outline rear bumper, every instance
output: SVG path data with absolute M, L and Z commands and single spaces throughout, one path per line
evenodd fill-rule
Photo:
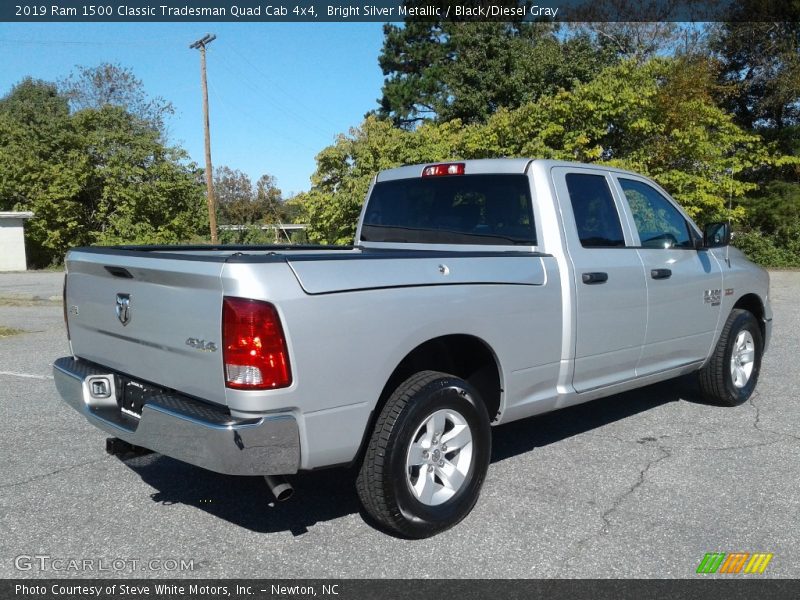
M 238 475 L 278 475 L 296 473 L 300 463 L 300 450 L 298 426 L 294 416 L 285 414 L 267 415 L 251 419 L 236 418 L 213 406 L 166 390 L 150 395 L 144 404 L 140 420 L 127 415 L 119 409 L 116 398 L 116 378 L 114 373 L 95 364 L 68 357 L 57 359 L 53 365 L 55 384 L 64 401 L 86 417 L 88 421 L 100 429 L 129 443 L 149 449 L 182 461 L 220 473 Z M 93 384 L 105 385 L 109 396 L 104 398 L 93 395 Z

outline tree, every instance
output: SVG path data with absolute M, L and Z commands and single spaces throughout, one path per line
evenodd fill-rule
M 27 78 L 12 88 L 10 93 L 0 100 L 0 210 L 37 210 L 35 218 L 26 225 L 26 233 L 29 261 L 36 266 L 47 266 L 58 252 L 63 255 L 69 245 L 87 242 L 87 238 L 79 232 L 82 214 L 76 196 L 82 185 L 84 167 L 82 157 L 73 151 L 77 141 L 71 125 L 67 100 L 60 95 L 53 84 Z
M 47 82 L 27 77 L 13 87 L 10 93 L 0 100 L 0 113 L 23 125 L 32 125 L 43 126 L 59 122 L 69 117 L 69 107 L 66 98 L 60 95 L 56 86 Z
M 379 63 L 386 77 L 378 115 L 391 118 L 396 125 L 409 128 L 425 120 L 435 119 L 441 122 L 458 119 L 465 123 L 482 123 L 501 107 L 514 108 L 562 88 L 571 89 L 577 82 L 586 81 L 614 60 L 613 52 L 594 46 L 589 35 L 581 33 L 566 37 L 558 35 L 558 28 L 551 23 L 419 21 L 408 19 L 402 27 L 389 24 L 384 26 L 385 39 Z
M 64 156 L 64 147 L 70 145 L 68 126 L 69 108 L 66 99 L 59 95 L 54 85 L 38 80 L 26 78 L 14 87 L 10 93 L 0 100 L 0 199 L 0 210 L 11 210 L 14 206 L 28 202 L 28 194 L 35 190 L 46 191 L 50 181 L 59 174 L 56 170 L 50 172 L 48 168 L 56 166 L 52 158 L 61 157 L 68 162 L 68 157 Z M 36 163 L 42 166 L 31 169 Z
M 351 129 L 348 135 L 340 135 L 334 144 L 322 150 L 317 156 L 317 168 L 312 177 L 311 191 L 300 195 L 296 201 L 303 203 L 304 219 L 309 222 L 308 239 L 314 243 L 342 244 L 352 243 L 357 219 L 371 180 L 378 171 L 400 165 L 442 160 L 461 156 L 459 148 L 464 129 L 459 120 L 441 124 L 428 122 L 411 131 L 395 127 L 388 121 L 372 115 L 367 117 L 360 127 Z
M 193 165 L 186 165 L 187 153 L 182 149 L 163 145 L 158 133 L 141 120 L 119 107 L 108 105 L 99 110 L 85 109 L 75 114 L 73 119 L 78 138 L 82 143 L 80 151 L 86 157 L 87 177 L 83 193 L 79 195 L 85 210 L 91 209 L 88 223 L 92 242 L 105 245 L 127 243 L 164 244 L 177 243 L 194 235 L 205 223 L 203 192 L 199 180 L 199 170 Z
M 388 23 L 383 28 L 385 37 L 382 52 L 379 58 L 379 63 L 384 75 L 389 76 L 385 81 L 380 106 L 379 114 L 386 117 L 391 117 L 396 125 L 410 125 L 418 120 L 435 116 L 440 104 L 447 99 L 442 98 L 441 64 L 447 56 L 444 44 L 445 34 L 440 24 L 409 21 L 402 28 Z
M 160 132 L 165 132 L 166 119 L 174 113 L 174 106 L 162 97 L 149 98 L 146 93 L 142 81 L 136 77 L 132 70 L 119 64 L 103 63 L 95 67 L 80 66 L 71 75 L 59 82 L 60 91 L 68 100 L 73 111 L 77 112 L 86 109 L 98 110 L 108 105 L 121 107 L 130 114 L 147 123 Z
M 140 243 L 176 243 L 195 236 L 203 224 L 203 189 L 195 166 L 188 163 L 185 151 L 164 144 L 159 133 L 148 123 L 117 106 L 105 105 L 99 109 L 89 108 L 70 114 L 67 99 L 53 84 L 27 79 L 16 86 L 0 102 L 0 209 L 33 210 L 35 216 L 26 227 L 30 261 L 37 267 L 59 262 L 70 247 L 93 244 Z
M 265 174 L 260 177 L 256 183 L 256 201 L 263 209 L 267 220 L 273 223 L 282 223 L 287 221 L 287 215 L 281 190 L 277 186 L 276 180 L 272 175 Z
M 571 92 L 560 92 L 512 112 L 497 113 L 473 143 L 479 147 L 487 140 L 497 140 L 500 146 L 489 149 L 497 155 L 541 156 L 585 162 L 602 162 L 627 168 L 650 176 L 663 186 L 700 222 L 729 217 L 740 220 L 745 212 L 740 206 L 730 215 L 726 208 L 731 195 L 734 200 L 757 187 L 749 175 L 788 159 L 770 151 L 760 137 L 739 127 L 730 115 L 715 104 L 713 70 L 705 60 L 692 58 L 680 59 L 652 59 L 643 64 L 631 60 L 607 69 L 592 81 L 581 85 Z
M 713 28 L 710 46 L 718 63 L 719 103 L 733 114 L 737 123 L 744 128 L 757 133 L 787 156 L 800 157 L 800 2 L 766 3 L 749 0 L 734 5 L 729 20 Z M 800 209 L 800 166 L 797 161 L 784 160 L 764 167 L 749 177 L 760 186 L 740 201 L 747 212 L 745 223 L 750 230 L 736 238 L 738 245 L 766 265 L 781 266 L 800 266 L 800 224 L 797 220 Z M 763 21 L 751 22 L 748 15 L 760 14 Z
M 787 237 L 800 231 L 800 183 L 793 183 L 777 180 L 769 183 L 750 197 L 743 199 L 742 203 L 746 208 L 748 213 L 747 222 L 750 227 L 768 234 L 776 234 L 783 237 Z
M 249 176 L 239 170 L 232 169 L 226 166 L 215 168 L 214 177 L 215 195 L 217 199 L 219 215 L 221 224 L 238 226 L 224 233 L 223 238 L 224 243 L 248 244 L 262 244 L 288 240 L 270 232 L 263 232 L 260 225 L 275 225 L 291 222 L 292 216 L 298 213 L 297 205 L 287 206 L 273 176 L 265 174 L 260 177 L 254 187 Z
M 255 223 L 263 218 L 263 212 L 255 201 L 252 183 L 249 177 L 241 171 L 232 169 L 226 166 L 220 166 L 214 169 L 213 184 L 220 224 L 228 224 L 241 225 Z
M 702 2 L 679 0 L 594 0 L 570 6 L 571 30 L 588 34 L 597 48 L 612 52 L 619 60 L 632 60 L 640 65 L 652 58 L 669 56 L 673 57 L 707 55 L 708 22 L 718 19 L 720 4 L 717 0 Z
M 665 9 L 664 17 L 646 21 L 621 21 L 616 18 L 610 18 L 603 12 L 593 12 L 590 7 L 584 23 L 576 23 L 570 26 L 571 31 L 588 36 L 595 47 L 613 55 L 620 60 L 632 60 L 640 64 L 658 56 L 685 56 L 702 55 L 706 53 L 706 39 L 708 28 L 705 24 L 673 22 L 669 17 L 669 3 L 665 2 L 656 7 Z M 630 5 L 633 11 L 641 11 L 641 2 Z
M 241 225 L 252 225 L 258 223 L 275 223 L 284 221 L 284 204 L 281 191 L 277 186 L 274 176 L 266 174 L 261 176 L 254 187 L 248 175 L 239 170 L 232 169 L 226 166 L 220 166 L 215 169 L 214 176 L 214 188 L 219 210 L 220 222 L 224 224 Z
M 759 14 L 763 7 L 758 0 L 749 0 L 737 4 L 732 15 L 732 20 L 719 25 L 712 36 L 711 47 L 721 64 L 720 81 L 726 85 L 728 91 L 723 97 L 723 105 L 735 115 L 738 123 L 747 129 L 772 130 L 778 134 L 783 128 L 800 124 L 800 2 L 787 2 L 771 7 L 779 12 L 774 22 L 748 22 L 746 15 Z
M 466 158 L 487 158 L 501 156 L 535 157 L 606 163 L 648 174 L 669 191 L 700 223 L 730 216 L 741 221 L 745 209 L 737 205 L 731 214 L 727 209 L 729 197 L 740 199 L 757 186 L 750 175 L 771 165 L 788 164 L 796 160 L 772 151 L 758 136 L 739 127 L 730 115 L 714 103 L 716 85 L 712 64 L 696 58 L 679 59 L 652 59 L 641 64 L 633 59 L 608 68 L 589 82 L 577 84 L 571 91 L 563 89 L 515 109 L 501 108 L 485 122 L 465 126 L 458 120 L 445 123 L 426 122 L 413 131 L 393 127 L 391 123 L 372 117 L 317 155 L 317 170 L 312 177 L 312 190 L 303 198 L 310 226 L 309 239 L 331 243 L 351 242 L 362 201 L 375 172 L 398 165 Z

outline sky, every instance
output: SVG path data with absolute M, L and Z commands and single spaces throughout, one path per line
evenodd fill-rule
M 177 111 L 168 122 L 169 142 L 182 146 L 199 165 L 204 167 L 202 106 L 199 51 L 189 49 L 189 44 L 211 32 L 218 38 L 208 46 L 207 59 L 213 165 L 242 170 L 255 182 L 263 173 L 274 176 L 285 197 L 309 189 L 317 153 L 335 141 L 337 135 L 359 125 L 367 112 L 376 108 L 384 78 L 377 62 L 383 40 L 382 23 L 363 23 L 0 23 L 0 97 L 26 76 L 53 82 L 69 75 L 77 65 L 91 67 L 107 61 L 131 68 L 150 96 L 161 96 L 172 103 Z

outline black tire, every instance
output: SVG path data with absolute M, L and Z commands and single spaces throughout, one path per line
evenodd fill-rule
M 733 309 L 724 326 L 717 345 L 707 363 L 698 373 L 698 380 L 703 397 L 710 402 L 727 406 L 737 406 L 747 401 L 753 393 L 759 377 L 763 347 L 763 339 L 759 325 L 754 315 L 748 311 L 740 309 Z M 731 364 L 737 337 L 744 331 L 749 332 L 753 342 L 753 357 L 752 370 L 745 384 L 740 387 L 735 384 Z
M 491 434 L 488 414 L 479 393 L 467 382 L 454 376 L 434 371 L 424 371 L 416 374 L 405 381 L 393 392 L 380 414 L 365 453 L 357 480 L 357 492 L 366 512 L 381 526 L 390 531 L 409 538 L 427 538 L 451 527 L 468 515 L 477 501 L 490 460 Z M 423 429 L 437 411 L 451 411 L 447 414 L 463 418 L 471 435 L 471 447 L 469 467 L 463 482 L 450 498 L 435 506 L 422 502 L 415 494 L 411 480 L 424 476 L 422 469 L 430 470 L 430 480 L 441 486 L 444 480 L 436 479 L 440 471 L 434 466 L 408 467 L 406 461 L 413 441 L 419 447 L 420 439 L 411 439 L 428 429 Z M 443 457 L 454 460 L 461 459 L 446 452 Z M 442 447 L 446 451 L 446 440 L 441 438 Z M 431 461 L 434 453 L 428 453 Z

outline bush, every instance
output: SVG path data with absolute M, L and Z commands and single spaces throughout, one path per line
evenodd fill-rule
M 733 245 L 742 251 L 754 262 L 765 267 L 790 268 L 800 267 L 800 227 L 787 235 L 765 234 L 758 230 L 739 232 L 733 237 Z

